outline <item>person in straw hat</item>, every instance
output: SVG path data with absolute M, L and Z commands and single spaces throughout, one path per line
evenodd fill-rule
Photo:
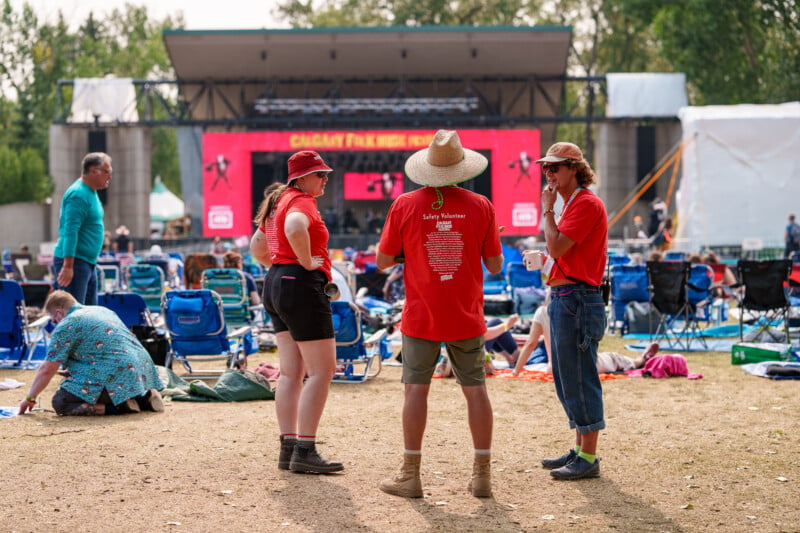
M 306 150 L 295 153 L 289 158 L 287 183 L 274 183 L 267 188 L 255 218 L 258 226 L 251 239 L 250 249 L 255 259 L 270 268 L 265 278 L 262 299 L 265 309 L 270 315 L 275 332 L 281 371 L 276 394 L 276 415 L 280 431 L 279 469 L 302 473 L 326 474 L 343 470 L 343 463 L 328 460 L 316 450 L 316 434 L 335 370 L 336 352 L 331 306 L 324 290 L 326 284 L 332 280 L 331 263 L 327 249 L 329 233 L 318 210 L 316 198 L 323 195 L 332 170 L 318 153 Z
M 606 327 L 605 305 L 600 287 L 606 263 L 608 230 L 606 209 L 601 199 L 586 188 L 596 182 L 596 177 L 579 148 L 572 143 L 558 142 L 551 146 L 544 157 L 538 160 L 548 184 L 541 194 L 547 255 L 542 271 L 550 288 L 548 312 L 550 319 L 550 356 L 556 392 L 576 436 L 575 446 L 562 456 L 542 460 L 543 468 L 550 469 L 552 478 L 562 480 L 579 479 L 599 476 L 600 470 L 596 452 L 599 433 L 605 426 L 601 383 L 596 366 L 598 346 Z M 563 202 L 559 217 L 554 212 L 558 195 Z
M 486 329 L 483 312 L 483 275 L 481 260 L 492 274 L 499 272 L 504 261 L 494 208 L 487 198 L 455 185 L 480 175 L 488 165 L 487 159 L 477 152 L 463 148 L 456 131 L 438 130 L 428 148 L 415 152 L 405 163 L 405 172 L 412 181 L 425 187 L 402 195 L 393 202 L 386 219 L 377 254 L 377 266 L 383 270 L 403 260 L 406 298 L 402 313 L 402 380 L 405 385 L 405 397 L 402 418 L 405 452 L 402 466 L 396 476 L 380 483 L 380 489 L 390 494 L 413 498 L 423 496 L 420 474 L 421 450 L 427 415 L 427 397 L 442 343 L 445 345 L 458 382 L 467 401 L 468 416 L 475 452 L 473 471 L 467 490 L 477 497 L 491 497 L 490 459 L 493 421 L 492 409 L 485 385 L 484 364 L 484 336 Z

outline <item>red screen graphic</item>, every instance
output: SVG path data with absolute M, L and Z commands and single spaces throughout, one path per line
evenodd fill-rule
M 402 173 L 368 173 L 344 172 L 344 200 L 389 200 L 394 199 L 403 193 L 403 177 Z
M 203 154 L 204 236 L 236 237 L 250 234 L 252 226 L 252 154 L 259 152 L 294 152 L 302 150 L 316 150 L 325 158 L 326 152 L 357 151 L 413 151 L 427 148 L 436 131 L 431 130 L 345 131 L 300 131 L 224 132 L 203 134 Z M 539 166 L 533 163 L 540 155 L 540 132 L 536 130 L 458 130 L 463 147 L 491 152 L 490 174 L 492 202 L 496 210 L 498 226 L 506 226 L 503 235 L 519 236 L 539 234 L 541 177 Z M 376 185 L 374 191 L 369 191 L 363 181 L 364 190 L 353 195 L 376 194 L 363 199 L 383 199 L 380 188 Z M 335 173 L 347 180 L 348 174 L 357 174 L 361 180 L 372 174 L 354 173 L 346 169 L 335 169 Z M 397 179 L 392 189 L 392 199 L 402 192 L 402 180 Z M 346 185 L 345 201 L 349 193 Z

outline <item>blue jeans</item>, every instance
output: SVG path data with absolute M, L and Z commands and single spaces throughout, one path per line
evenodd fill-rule
M 605 428 L 601 383 L 597 372 L 596 361 L 599 342 L 602 338 L 606 327 L 606 317 L 605 306 L 599 288 L 583 284 L 572 284 L 552 288 L 549 308 L 551 335 L 551 357 L 556 393 L 568 417 L 570 426 L 581 434 L 591 433 Z
M 69 285 L 65 287 L 59 287 L 72 295 L 76 299 L 78 303 L 85 305 L 97 305 L 98 281 L 96 273 L 96 266 L 78 258 L 74 258 L 73 267 L 73 278 Z M 53 259 L 53 268 L 56 278 L 57 278 L 63 266 L 64 259 L 56 256 Z

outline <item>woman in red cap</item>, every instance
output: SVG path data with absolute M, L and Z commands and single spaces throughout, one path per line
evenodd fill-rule
M 258 227 L 251 239 L 250 248 L 254 257 L 269 269 L 265 279 L 262 300 L 275 328 L 281 372 L 276 393 L 276 414 L 279 425 L 281 442 L 278 469 L 305 473 L 329 473 L 343 470 L 343 463 L 330 461 L 317 452 L 315 442 L 317 428 L 327 399 L 330 383 L 335 371 L 336 352 L 330 304 L 324 290 L 326 284 L 331 281 L 331 263 L 327 250 L 329 233 L 319 213 L 316 198 L 323 195 L 331 168 L 327 166 L 320 155 L 313 151 L 300 151 L 288 158 L 288 184 L 275 183 L 268 187 L 255 219 Z

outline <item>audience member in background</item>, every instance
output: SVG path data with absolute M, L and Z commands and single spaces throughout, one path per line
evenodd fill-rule
M 383 288 L 383 295 L 386 302 L 393 304 L 405 298 L 405 286 L 403 273 L 404 271 L 402 262 L 392 267 L 385 281 Z
M 800 250 L 800 225 L 796 222 L 796 218 L 794 214 L 789 214 L 788 221 L 786 228 L 784 237 L 785 243 L 785 247 L 784 258 L 790 258 L 796 252 Z
M 520 349 L 510 330 L 515 326 L 519 319 L 519 315 L 513 314 L 504 320 L 497 317 L 493 317 L 486 320 L 487 330 L 484 336 L 486 356 L 485 371 L 488 376 L 494 373 L 493 356 L 498 355 L 503 357 L 510 367 L 514 367 L 520 355 Z M 452 366 L 444 355 L 436 366 L 435 375 L 440 375 L 444 377 L 453 377 Z
M 82 306 L 69 292 L 58 290 L 50 294 L 45 303 L 44 309 L 55 326 L 49 342 L 46 361 L 40 366 L 25 400 L 20 403 L 19 413 L 23 414 L 33 409 L 37 402 L 37 398 L 47 386 L 60 367 L 64 368 L 66 376 L 52 399 L 53 408 L 58 415 L 87 416 L 122 414 L 144 410 L 163 411 L 163 403 L 159 392 L 164 386 L 149 354 L 137 339 L 113 311 L 101 306 Z
M 215 235 L 209 247 L 209 253 L 210 253 L 216 256 L 221 256 L 226 251 L 225 244 L 219 235 Z
M 673 237 L 672 235 L 673 223 L 671 218 L 666 218 L 658 230 L 655 236 L 652 238 L 651 245 L 655 249 L 663 251 L 669 250 L 672 244 Z
M 223 256 L 223 268 L 232 268 L 241 271 L 245 277 L 247 286 L 246 288 L 249 300 L 251 306 L 259 305 L 261 302 L 261 298 L 258 292 L 255 280 L 251 274 L 243 270 L 243 258 L 240 253 L 233 251 L 227 251 Z
M 662 252 L 657 250 L 652 250 L 648 256 L 647 261 L 649 261 L 658 262 L 663 261 L 663 257 L 664 257 Z
M 251 238 L 250 249 L 254 257 L 269 269 L 265 278 L 262 298 L 265 309 L 270 315 L 275 331 L 281 372 L 276 393 L 276 412 L 281 440 L 278 468 L 303 473 L 330 473 L 344 470 L 343 463 L 326 459 L 316 450 L 316 434 L 335 370 L 336 350 L 331 305 L 324 291 L 326 284 L 332 280 L 332 266 L 328 251 L 328 231 L 320 215 L 316 199 L 324 194 L 331 168 L 327 166 L 321 156 L 313 151 L 300 151 L 288 158 L 288 184 L 275 183 L 269 186 L 255 218 L 258 227 Z
M 729 296 L 733 289 L 730 288 L 738 282 L 733 272 L 728 266 L 723 264 L 715 252 L 709 251 L 703 257 L 703 263 L 704 263 L 712 267 L 715 272 L 715 277 L 716 279 L 718 270 L 722 270 L 722 275 L 721 280 L 719 283 L 720 286 L 715 288 L 715 296 L 720 297 Z
M 115 230 L 116 236 L 112 244 L 112 249 L 115 254 L 124 253 L 133 254 L 134 248 L 134 243 L 129 237 L 130 232 L 126 225 L 121 225 Z
M 54 250 L 53 268 L 58 286 L 73 295 L 80 304 L 97 305 L 97 283 L 96 263 L 103 246 L 104 234 L 104 210 L 96 191 L 107 188 L 112 177 L 111 159 L 106 153 L 96 152 L 85 155 L 82 162 L 82 175 L 68 187 L 62 199 L 59 220 L 59 237 Z

